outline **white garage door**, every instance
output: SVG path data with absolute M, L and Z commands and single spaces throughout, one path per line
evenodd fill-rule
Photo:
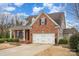
M 33 34 L 33 43 L 46 43 L 55 44 L 55 35 L 53 34 Z

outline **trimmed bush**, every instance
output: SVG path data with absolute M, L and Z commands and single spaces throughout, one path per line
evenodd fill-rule
M 14 40 L 12 39 L 6 39 L 7 42 L 12 42 Z
M 1 34 L 0 33 L 0 38 L 2 38 Z
M 5 41 L 10 42 L 19 42 L 19 39 L 8 39 Z
M 59 42 L 59 44 L 68 44 L 68 40 L 66 39 L 60 39 Z
M 13 39 L 13 42 L 19 42 L 19 39 Z
M 69 44 L 71 49 L 77 49 L 79 46 L 78 47 L 79 41 L 79 33 L 75 34 L 70 37 Z
M 0 43 L 4 43 L 5 40 L 0 39 Z
M 4 43 L 5 41 L 10 42 L 19 42 L 19 39 L 13 39 L 5 38 L 1 38 L 0 41 L 0 43 Z

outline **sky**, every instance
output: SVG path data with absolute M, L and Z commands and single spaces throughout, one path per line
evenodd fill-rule
M 63 6 L 63 4 L 59 4 L 45 3 L 1 3 L 0 5 L 1 11 L 0 12 L 7 12 L 15 14 L 18 13 L 29 15 L 35 15 L 39 13 L 41 11 L 43 11 L 47 13 L 53 13 L 54 12 L 63 11 L 63 9 L 61 9 Z
M 0 13 L 7 13 L 12 14 L 16 15 L 14 14 L 25 16 L 23 17 L 27 17 L 33 15 L 37 15 L 41 12 L 50 13 L 48 14 L 58 12 L 64 12 L 65 14 L 65 18 L 67 27 L 70 28 L 68 27 L 73 27 L 77 25 L 79 25 L 79 23 L 75 22 L 74 18 L 69 14 L 65 11 L 69 8 L 72 8 L 70 6 L 64 3 L 0 3 Z M 71 20 L 72 20 L 72 21 L 71 22 Z M 74 24 L 73 25 L 73 23 L 74 23 Z

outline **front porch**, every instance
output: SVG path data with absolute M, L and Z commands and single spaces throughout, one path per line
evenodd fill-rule
M 19 39 L 20 42 L 25 43 L 31 43 L 30 36 L 30 31 L 31 30 L 22 28 L 16 29 L 18 28 L 11 28 L 10 31 L 10 38 Z

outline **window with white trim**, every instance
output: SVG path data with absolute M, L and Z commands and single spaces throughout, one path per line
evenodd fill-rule
M 46 18 L 44 17 L 40 19 L 40 25 L 45 25 L 46 23 Z

